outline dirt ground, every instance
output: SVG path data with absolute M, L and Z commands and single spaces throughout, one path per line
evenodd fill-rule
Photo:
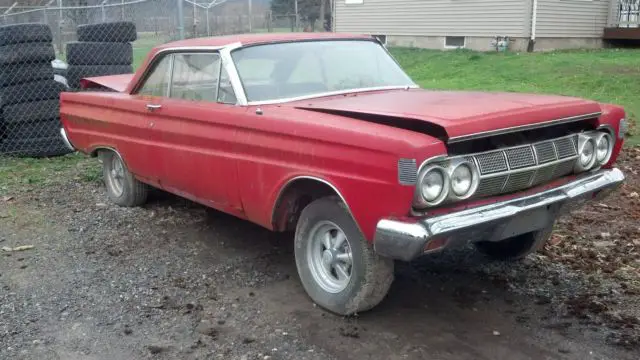
M 490 262 L 468 248 L 422 258 L 410 264 L 398 264 L 392 292 L 378 308 L 357 317 L 343 318 L 327 313 L 311 304 L 296 277 L 291 234 L 273 234 L 257 226 L 163 193 L 156 193 L 145 208 L 121 209 L 107 202 L 102 184 L 83 173 L 99 166 L 93 159 L 81 160 L 85 166 L 71 166 L 45 186 L 0 186 L 0 246 L 8 250 L 27 244 L 34 248 L 21 251 L 0 251 L 0 359 L 429 359 L 433 360 L 562 359 L 640 359 L 640 350 L 640 167 L 640 149 L 629 149 L 618 164 L 629 178 L 623 190 L 600 203 L 593 204 L 562 220 L 552 240 L 541 253 L 516 264 Z

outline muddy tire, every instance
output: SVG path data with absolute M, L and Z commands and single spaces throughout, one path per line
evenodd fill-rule
M 475 244 L 477 250 L 492 260 L 505 261 L 513 261 L 520 260 L 541 249 L 551 236 L 553 226 L 551 225 L 544 229 L 537 231 L 524 234 L 496 242 L 482 241 Z
M 336 197 L 328 197 L 313 201 L 302 212 L 296 229 L 295 242 L 295 259 L 301 281 L 307 293 L 316 304 L 336 314 L 349 315 L 371 309 L 384 299 L 394 279 L 394 261 L 376 255 L 373 248 L 361 233 L 357 225 L 342 201 Z
M 16 44 L 0 46 L 0 65 L 7 65 L 12 64 L 46 62 L 51 66 L 50 62 L 55 59 L 55 54 L 53 45 L 50 43 L 26 43 L 24 44 Z
M 52 43 L 52 33 L 49 26 L 45 24 L 27 23 L 22 24 L 0 26 L 0 46 L 12 44 L 42 42 Z
M 8 86 L 6 87 L 0 88 L 0 106 L 4 107 L 5 106 L 24 103 L 29 103 L 44 100 L 58 99 L 60 92 L 65 91 L 65 87 L 61 84 L 53 79 Z M 28 107 L 30 105 L 24 105 Z
M 114 203 L 123 207 L 132 207 L 139 206 L 145 203 L 147 199 L 148 191 L 147 185 L 137 180 L 128 170 L 124 162 L 119 155 L 112 151 L 102 151 L 99 153 L 103 166 L 103 175 L 108 197 Z
M 67 63 L 70 65 L 131 65 L 133 61 L 133 51 L 131 43 L 117 43 L 113 42 L 109 43 L 99 42 L 77 42 L 73 43 L 68 43 L 66 47 L 67 53 Z
M 0 87 L 4 87 L 12 85 L 43 80 L 49 80 L 54 78 L 54 72 L 50 63 L 39 63 L 35 64 L 17 64 L 2 66 L 0 66 Z
M 59 107 L 59 99 L 51 99 L 49 100 L 41 100 L 12 105 L 8 105 L 2 108 L 1 112 L 5 125 L 28 122 L 39 121 L 39 120 L 56 118 L 60 116 Z
M 4 154 L 16 157 L 28 157 L 39 158 L 61 156 L 72 152 L 64 143 L 61 137 L 58 135 L 52 136 L 25 138 L 18 138 L 0 139 L 0 154 Z
M 77 28 L 77 35 L 78 41 L 85 42 L 134 42 L 137 38 L 137 34 L 135 24 L 132 22 L 109 22 L 107 23 L 103 23 L 83 25 L 79 25 Z

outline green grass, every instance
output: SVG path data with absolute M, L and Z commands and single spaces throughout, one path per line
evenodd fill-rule
M 640 114 L 640 50 L 626 50 L 610 49 L 583 51 L 563 51 L 540 53 L 482 53 L 467 51 L 441 51 L 400 48 L 392 48 L 391 52 L 411 77 L 423 88 L 438 89 L 505 91 L 567 95 L 581 97 L 624 106 L 631 120 L 635 121 Z M 640 137 L 635 135 L 627 140 L 628 144 L 640 144 Z
M 40 187 L 68 180 L 71 175 L 76 181 L 89 182 L 93 182 L 100 181 L 102 176 L 100 167 L 95 159 L 89 159 L 82 155 L 76 154 L 71 154 L 60 157 L 39 159 L 23 158 L 0 157 L 0 196 L 4 196 L 4 194 L 12 195 L 15 191 L 28 191 L 36 187 Z

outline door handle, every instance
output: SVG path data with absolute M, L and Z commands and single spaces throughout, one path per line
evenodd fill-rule
M 152 111 L 160 109 L 163 106 L 159 104 L 147 104 L 146 106 L 149 111 Z

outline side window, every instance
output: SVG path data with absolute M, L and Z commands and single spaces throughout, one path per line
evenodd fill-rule
M 171 55 L 167 55 L 159 61 L 138 92 L 138 94 L 152 96 L 167 96 L 170 78 L 170 69 Z
M 221 62 L 218 54 L 208 53 L 192 53 L 188 54 L 174 54 L 173 74 L 170 92 L 170 97 L 195 101 L 209 101 L 213 102 L 217 101 L 218 95 L 218 79 L 220 72 L 220 66 Z
M 221 103 L 232 104 L 237 104 L 237 99 L 235 93 L 233 89 L 226 69 L 222 66 L 220 74 L 220 84 L 219 88 L 217 101 Z

